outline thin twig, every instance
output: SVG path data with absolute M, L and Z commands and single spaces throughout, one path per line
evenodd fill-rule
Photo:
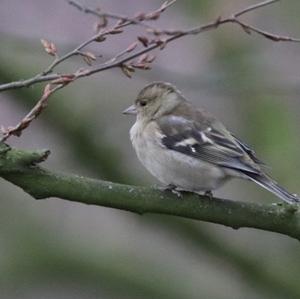
M 159 14 L 172 5 L 176 2 L 176 0 L 168 1 L 164 3 L 161 7 L 156 10 L 153 11 L 146 14 L 142 13 L 134 17 L 127 17 L 129 16 L 113 13 L 105 12 L 101 12 L 97 9 L 92 8 L 82 4 L 77 1 L 73 0 L 67 0 L 67 2 L 71 5 L 75 7 L 79 10 L 87 14 L 91 14 L 98 17 L 99 18 L 108 18 L 117 20 L 121 20 L 125 22 L 127 22 L 122 25 L 125 26 L 132 25 L 132 24 L 141 26 L 145 28 L 148 28 L 153 29 L 153 27 L 143 22 L 146 21 L 154 20 L 153 16 L 157 15 L 159 18 Z
M 184 36 L 199 34 L 206 31 L 213 30 L 226 23 L 234 23 L 240 26 L 245 32 L 249 33 L 254 32 L 264 37 L 273 41 L 296 42 L 300 42 L 300 39 L 274 34 L 260 29 L 239 20 L 237 17 L 259 8 L 266 6 L 278 1 L 279 0 L 273 0 L 269 1 L 265 1 L 248 7 L 234 14 L 230 17 L 222 19 L 220 18 L 212 22 L 186 30 L 162 30 L 154 29 L 156 35 L 170 35 L 162 41 L 165 45 Z M 56 73 L 50 74 L 56 66 L 71 57 L 71 56 L 78 55 L 80 50 L 94 41 L 101 36 L 108 35 L 110 30 L 117 29 L 128 24 L 117 24 L 105 32 L 101 32 L 93 36 L 73 50 L 59 58 L 56 58 L 52 64 L 43 72 L 29 79 L 12 82 L 0 85 L 0 91 L 28 87 L 34 84 L 42 82 L 55 80 L 63 76 L 67 76 L 70 74 L 60 74 Z M 117 61 L 116 60 L 115 56 L 97 67 L 97 68 L 88 69 L 80 72 L 77 71 L 72 74 L 77 77 L 75 79 L 90 75 L 110 68 L 117 67 L 124 63 L 129 61 L 141 55 L 149 52 L 162 46 L 158 39 L 157 44 L 153 44 L 147 48 L 135 52 Z M 168 2 L 168 6 L 175 2 L 172 1 Z M 128 21 L 132 22 L 134 20 L 127 18 Z M 123 20 L 124 20 L 123 16 L 119 16 Z M 74 4 L 74 0 L 70 0 Z M 86 12 L 86 8 L 82 10 Z M 78 2 L 76 2 L 77 6 L 78 7 Z
M 10 136 L 14 135 L 19 137 L 26 128 L 30 125 L 32 121 L 38 117 L 47 106 L 49 97 L 55 92 L 60 89 L 64 86 L 64 84 L 60 84 L 51 89 L 51 84 L 47 84 L 44 89 L 42 97 L 39 100 L 36 104 L 31 110 L 16 126 L 7 128 L 8 129 L 1 128 L 3 135 L 2 140 L 1 138 L 0 143 L 5 142 Z
M 44 71 L 43 70 L 42 75 L 46 75 L 52 72 L 52 71 L 56 66 L 69 58 L 73 56 L 78 55 L 80 50 L 91 43 L 97 38 L 101 35 L 99 34 L 97 34 L 95 35 L 86 41 L 81 44 L 73 50 L 62 56 L 60 58 L 58 57 L 54 60 L 52 64 L 50 64 L 48 68 Z
M 23 80 L 14 81 L 14 82 L 5 83 L 0 85 L 0 91 L 10 90 L 15 89 L 26 87 L 29 87 L 37 83 L 40 83 L 50 81 L 59 78 L 61 75 L 57 73 L 46 75 L 42 75 L 44 74 L 40 73 L 31 78 Z
M 237 19 L 234 19 L 230 22 L 240 25 L 245 32 L 248 33 L 254 32 L 266 38 L 276 42 L 282 41 L 283 42 L 292 42 L 299 43 L 300 41 L 300 39 L 287 36 L 279 35 L 275 34 L 265 31 L 241 21 Z
M 240 16 L 249 12 L 257 9 L 260 8 L 270 5 L 276 2 L 278 2 L 281 0 L 266 0 L 268 1 L 261 2 L 250 6 L 234 14 L 233 13 L 234 18 L 238 18 Z
M 102 31 L 94 35 L 90 38 L 82 43 L 71 51 L 60 57 L 56 56 L 55 59 L 45 70 L 31 78 L 3 84 L 0 85 L 0 92 L 7 90 L 28 87 L 34 84 L 52 80 L 57 79 L 61 76 L 65 76 L 66 74 L 61 75 L 59 74 L 49 74 L 53 72 L 54 68 L 66 60 L 73 56 L 81 55 L 80 49 L 81 50 L 88 45 L 95 41 L 99 41 L 104 40 L 105 36 L 109 35 L 112 31 L 123 28 L 130 25 L 135 24 L 141 25 L 147 29 L 156 30 L 155 28 L 149 25 L 143 23 L 141 19 L 145 20 L 149 20 L 145 16 L 150 15 L 162 13 L 165 9 L 174 4 L 176 0 L 169 1 L 164 3 L 161 7 L 153 11 L 146 14 L 145 13 L 142 19 L 140 15 L 135 18 L 129 18 L 129 17 L 116 14 L 106 13 L 100 13 L 95 10 L 85 6 L 76 1 L 68 0 L 68 3 L 74 6 L 80 10 L 86 13 L 91 13 L 99 17 L 109 17 L 115 19 L 119 21 L 126 21 L 124 22 L 118 22 L 108 30 Z M 108 61 L 115 60 L 117 59 L 114 57 Z
M 164 49 L 167 44 L 184 36 L 200 34 L 206 31 L 217 29 L 221 25 L 232 23 L 238 25 L 248 34 L 253 32 L 273 41 L 296 42 L 300 42 L 300 39 L 275 34 L 265 31 L 241 21 L 238 17 L 252 11 L 278 1 L 279 0 L 269 0 L 248 7 L 226 18 L 218 18 L 212 22 L 186 30 L 162 30 L 152 27 L 147 29 L 148 34 L 152 34 L 153 38 L 150 41 L 146 36 L 147 42 L 141 42 L 141 38 L 137 39 L 142 43 L 144 48 L 135 50 L 139 45 L 136 41 L 128 47 L 98 66 L 84 69 L 79 69 L 73 73 L 65 74 L 51 73 L 55 67 L 72 56 L 79 55 L 83 56 L 88 64 L 97 58 L 93 53 L 80 51 L 85 47 L 95 41 L 103 41 L 109 35 L 122 33 L 124 27 L 134 24 L 144 24 L 143 21 L 157 19 L 164 10 L 176 1 L 167 1 L 159 8 L 147 14 L 140 14 L 135 18 L 125 18 L 121 16 L 116 17 L 116 19 L 120 18 L 116 23 L 109 28 L 103 28 L 97 33 L 71 51 L 60 57 L 57 56 L 56 47 L 53 43 L 49 43 L 55 51 L 55 59 L 46 70 L 30 79 L 8 83 L 0 85 L 0 91 L 30 86 L 40 82 L 51 81 L 52 84 L 58 84 L 55 88 L 47 90 L 45 89 L 42 97 L 36 105 L 24 119 L 16 126 L 4 130 L 4 136 L 0 142 L 6 140 L 12 135 L 21 135 L 22 131 L 41 113 L 50 95 L 66 85 L 78 79 L 112 68 L 120 67 L 125 75 L 130 77 L 135 68 L 146 69 L 150 69 L 150 63 L 156 58 L 145 55 L 157 48 Z M 70 4 L 74 5 L 78 8 L 79 4 L 73 0 L 69 0 Z M 144 59 L 136 62 L 133 60 L 144 55 Z M 91 12 L 89 8 L 80 8 L 85 12 Z

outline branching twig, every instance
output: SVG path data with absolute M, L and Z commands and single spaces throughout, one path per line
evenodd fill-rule
M 15 126 L 13 127 L 8 127 L 7 129 L 3 128 L 1 129 L 3 134 L 3 136 L 0 142 L 1 143 L 7 140 L 11 135 L 20 136 L 21 136 L 22 133 L 24 129 L 25 129 L 30 125 L 32 121 L 38 117 L 47 106 L 48 104 L 48 100 L 51 95 L 59 89 L 63 87 L 66 84 L 60 84 L 51 89 L 51 84 L 47 84 L 44 89 L 42 97 L 39 100 L 29 113 Z
M 105 19 L 108 18 L 123 21 L 126 26 L 132 24 L 141 26 L 147 28 L 153 29 L 154 27 L 151 26 L 145 23 L 144 22 L 144 21 L 148 21 L 155 20 L 159 17 L 161 13 L 176 2 L 176 0 L 167 1 L 162 4 L 158 9 L 151 12 L 145 13 L 137 13 L 134 17 L 130 17 L 123 15 L 114 13 L 104 12 L 100 12 L 99 8 L 94 9 L 90 7 L 84 5 L 74 0 L 67 0 L 68 3 L 73 6 L 85 13 L 94 15 L 101 19 Z
M 150 57 L 145 54 L 158 48 L 162 50 L 169 43 L 185 36 L 196 35 L 210 30 L 214 30 L 222 25 L 232 23 L 238 25 L 248 34 L 255 33 L 273 41 L 300 42 L 300 39 L 275 34 L 265 31 L 241 21 L 239 17 L 257 9 L 267 6 L 280 0 L 272 0 L 261 2 L 255 5 L 250 6 L 233 14 L 229 17 L 225 18 L 220 17 L 209 23 L 186 30 L 165 30 L 156 28 L 144 23 L 145 21 L 156 20 L 166 8 L 173 4 L 176 1 L 167 1 L 156 10 L 148 13 L 140 13 L 132 18 L 120 15 L 100 12 L 84 6 L 73 0 L 68 0 L 69 3 L 86 13 L 90 13 L 99 17 L 117 19 L 118 21 L 110 27 L 106 28 L 108 22 L 104 22 L 99 32 L 69 52 L 59 57 L 57 51 L 55 44 L 43 41 L 46 51 L 55 57 L 54 61 L 42 72 L 32 78 L 0 85 L 0 91 L 27 87 L 37 83 L 49 81 L 53 84 L 64 84 L 60 88 L 64 86 L 66 82 L 69 83 L 81 78 L 113 68 L 120 67 L 126 76 L 130 77 L 136 68 L 143 69 L 150 69 L 150 64 L 154 60 L 154 56 Z M 123 28 L 130 25 L 139 25 L 146 27 L 148 36 L 138 36 L 137 39 L 140 44 L 135 42 L 125 49 L 121 51 L 105 62 L 97 66 L 83 69 L 79 69 L 72 73 L 63 74 L 53 73 L 55 67 L 71 57 L 77 55 L 82 55 L 88 65 L 91 65 L 93 60 L 96 60 L 96 56 L 90 52 L 82 52 L 84 48 L 94 42 L 100 42 L 105 40 L 110 35 L 123 33 Z M 5 140 L 11 135 L 18 135 L 12 133 L 7 136 L 6 132 Z M 59 89 L 55 88 L 51 94 Z
M 138 24 L 142 26 L 152 30 L 156 30 L 155 28 L 142 22 L 144 21 L 151 20 L 158 17 L 164 10 L 175 2 L 174 0 L 165 2 L 159 9 L 153 11 L 146 14 L 145 13 L 137 15 L 135 18 L 131 18 L 117 14 L 103 13 L 100 14 L 97 10 L 93 10 L 80 4 L 76 1 L 67 1 L 82 11 L 93 14 L 99 17 L 109 17 L 118 20 L 111 28 L 106 30 L 102 30 L 85 41 L 78 46 L 74 49 L 60 57 L 56 55 L 55 59 L 45 70 L 40 73 L 29 79 L 12 82 L 0 85 L 0 92 L 7 90 L 28 87 L 34 84 L 43 82 L 50 81 L 57 79 L 62 76 L 67 76 L 71 74 L 51 74 L 56 66 L 60 64 L 73 56 L 82 55 L 81 50 L 85 47 L 96 41 L 100 42 L 105 40 L 107 35 L 118 33 L 122 33 L 121 29 L 127 26 L 134 24 Z M 116 60 L 116 56 L 107 61 L 104 65 Z
M 271 33 L 257 28 L 238 19 L 238 17 L 256 9 L 269 5 L 280 0 L 274 0 L 270 1 L 265 1 L 255 5 L 250 6 L 238 12 L 227 18 L 219 18 L 215 21 L 186 30 L 162 30 L 151 27 L 150 32 L 160 36 L 165 35 L 169 37 L 162 40 L 165 44 L 187 35 L 199 34 L 205 31 L 212 30 L 218 28 L 220 25 L 228 23 L 234 23 L 242 27 L 247 33 L 254 32 L 266 38 L 277 41 L 300 42 L 300 39 L 293 38 L 288 36 L 283 36 Z M 101 32 L 93 36 L 73 50 L 54 60 L 52 64 L 44 71 L 29 79 L 12 82 L 0 85 L 0 91 L 28 87 L 34 84 L 53 80 L 63 76 L 70 75 L 68 74 L 62 74 L 56 73 L 50 74 L 56 66 L 74 55 L 78 55 L 80 50 L 99 38 L 109 34 L 109 32 Z M 138 56 L 151 51 L 161 46 L 162 39 L 157 39 L 157 44 L 152 44 L 152 46 L 130 55 L 123 60 L 119 60 L 119 66 L 125 62 L 132 60 Z M 128 22 L 125 24 L 119 23 L 118 26 L 127 26 L 129 21 L 132 24 L 146 24 L 141 21 L 137 21 L 137 19 L 132 19 L 121 15 L 113 14 L 113 18 Z M 105 13 L 97 13 L 96 11 L 89 8 L 84 8 L 77 2 L 70 0 L 70 2 L 78 8 L 80 7 L 85 12 L 93 13 L 98 16 L 98 14 L 102 17 Z M 106 62 L 97 67 L 97 72 L 118 66 L 115 63 L 110 63 Z M 85 73 L 88 74 L 94 74 L 95 70 L 91 70 Z M 114 57 L 108 60 L 110 62 L 115 62 Z M 174 2 L 172 1 L 167 4 L 170 5 Z M 79 78 L 83 76 L 78 76 Z

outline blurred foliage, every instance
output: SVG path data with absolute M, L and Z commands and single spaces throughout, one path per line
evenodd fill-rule
M 263 140 L 263 151 L 267 154 L 268 160 L 274 163 L 274 171 L 280 174 L 279 180 L 285 184 L 292 180 L 297 187 L 299 168 L 299 160 L 292 157 L 298 157 L 299 148 L 300 144 L 298 135 L 296 131 L 296 123 L 290 115 L 285 104 L 274 97 L 258 97 L 247 105 L 248 110 L 249 112 L 246 119 L 248 122 L 252 120 L 252 132 L 256 132 L 252 135 L 252 139 L 257 146 L 257 150 L 260 151 L 261 147 L 260 141 Z M 259 106 L 259 109 L 253 109 L 253 106 Z
M 227 75 L 225 81 L 228 88 L 234 89 L 233 97 L 243 120 L 242 125 L 245 124 L 243 130 L 258 153 L 263 152 L 267 159 L 266 163 L 274 166 L 274 171 L 281 174 L 280 180 L 284 185 L 290 181 L 294 181 L 296 187 L 297 175 L 300 161 L 296 159 L 286 159 L 281 157 L 297 157 L 297 153 L 300 145 L 300 139 L 296 131 L 297 125 L 294 118 L 290 115 L 286 103 L 276 93 L 271 96 L 266 95 L 260 82 L 263 82 L 263 71 L 257 63 L 255 65 L 246 54 L 256 50 L 247 43 L 242 44 L 238 41 L 228 40 L 222 36 L 217 42 L 215 55 L 217 63 Z
M 222 261 L 224 262 L 224 267 L 232 268 L 241 276 L 244 281 L 254 289 L 259 290 L 272 298 L 300 298 L 300 288 L 292 283 L 286 281 L 275 273 L 269 273 L 264 264 L 260 262 L 259 258 L 253 258 L 231 244 L 225 244 L 226 241 L 222 238 L 218 238 L 211 232 L 206 231 L 206 225 L 200 226 L 190 221 L 180 219 L 176 220 L 169 218 L 154 217 L 154 222 L 152 218 L 148 225 L 155 227 L 159 225 L 164 230 L 166 234 L 175 234 L 180 237 L 182 243 L 183 243 L 192 250 L 200 261 L 201 257 L 200 251 L 205 251 L 206 254 L 215 258 L 215 262 Z
M 0 288 L 11 294 L 27 294 L 37 286 L 42 289 L 52 288 L 56 289 L 69 287 L 75 291 L 93 295 L 93 298 L 98 298 L 99 294 L 106 293 L 107 298 L 153 298 L 183 298 L 184 292 L 165 283 L 164 280 L 171 280 L 176 281 L 172 274 L 154 262 L 144 260 L 143 263 L 139 263 L 135 256 L 123 250 L 110 252 L 106 252 L 102 249 L 97 250 L 93 249 L 88 250 L 70 242 L 66 243 L 62 236 L 55 235 L 52 230 L 46 227 L 41 227 L 39 222 L 29 218 L 25 219 L 17 225 L 9 225 L 10 221 L 5 216 L 1 215 L 9 226 L 1 230 L 1 238 L 6 241 L 2 246 L 2 255 L 0 279 Z M 22 212 L 16 210 L 15 214 Z M 155 263 L 156 267 L 151 266 Z
M 205 16 L 208 12 L 210 10 L 213 8 L 216 1 L 214 0 L 187 0 L 178 3 L 181 5 L 182 9 L 184 9 L 186 13 L 192 16 L 192 17 Z

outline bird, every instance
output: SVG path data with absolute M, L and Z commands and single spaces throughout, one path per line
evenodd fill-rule
M 184 191 L 208 195 L 212 198 L 212 192 L 233 178 L 240 178 L 252 181 L 271 192 L 284 201 L 290 204 L 300 203 L 300 199 L 296 194 L 292 194 L 282 187 L 264 171 L 265 164 L 257 157 L 255 151 L 230 132 L 222 123 L 205 110 L 194 106 L 175 86 L 170 83 L 157 81 L 148 84 L 139 92 L 134 104 L 124 110 L 123 114 L 136 115 L 136 120 L 130 130 L 130 139 L 138 158 L 148 171 L 161 182 L 166 189 L 172 190 L 177 193 Z

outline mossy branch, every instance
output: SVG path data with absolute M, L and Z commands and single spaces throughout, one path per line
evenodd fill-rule
M 75 202 L 102 206 L 124 210 L 140 214 L 152 213 L 173 215 L 193 219 L 225 225 L 236 229 L 244 227 L 254 228 L 283 234 L 291 237 L 300 240 L 300 214 L 297 206 L 284 204 L 280 206 L 232 201 L 226 199 L 212 198 L 186 193 L 180 198 L 169 192 L 163 192 L 150 187 L 142 187 L 119 184 L 107 181 L 97 180 L 74 175 L 57 173 L 42 168 L 37 165 L 48 157 L 50 151 L 25 151 L 10 148 L 2 143 L 0 149 L 0 176 L 23 189 L 28 194 L 37 199 L 43 199 L 54 197 Z

